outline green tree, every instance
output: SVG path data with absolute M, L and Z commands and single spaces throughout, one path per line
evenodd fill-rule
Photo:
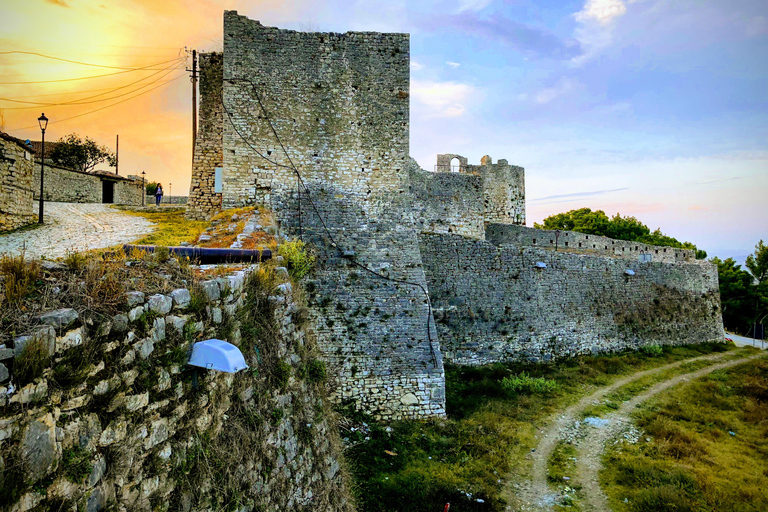
M 674 238 L 663 234 L 659 228 L 652 232 L 648 227 L 635 217 L 631 216 L 622 217 L 619 213 L 610 218 L 601 210 L 593 211 L 588 207 L 552 215 L 545 218 L 542 224 L 534 223 L 534 227 L 541 229 L 554 230 L 558 229 L 598 235 L 620 240 L 635 241 L 652 245 L 672 247 L 695 250 L 697 259 L 705 259 L 707 255 L 705 251 L 697 249 L 695 245 L 689 242 L 681 242 Z
M 83 140 L 76 133 L 72 133 L 61 138 L 54 147 L 50 154 L 51 160 L 56 164 L 84 172 L 88 172 L 92 170 L 98 165 L 106 161 L 113 168 L 116 164 L 116 158 L 113 152 L 105 146 L 100 146 L 93 140 L 87 137 Z
M 753 279 L 754 289 L 754 315 L 752 319 L 752 323 L 758 323 L 768 315 L 768 248 L 761 239 L 756 245 L 754 254 L 748 256 L 745 263 L 750 275 Z
M 754 254 L 748 256 L 746 260 L 746 266 L 748 270 L 752 275 L 757 283 L 762 284 L 768 277 L 768 247 L 764 243 L 762 239 L 756 245 Z
M 718 270 L 719 284 L 723 321 L 725 328 L 731 331 L 741 334 L 747 334 L 753 317 L 752 310 L 755 299 L 755 285 L 751 274 L 743 269 L 731 258 L 724 260 L 715 257 L 710 260 L 717 265 Z
M 158 184 L 157 182 L 149 182 L 145 184 L 146 191 L 146 195 L 150 195 L 151 196 L 155 194 Z

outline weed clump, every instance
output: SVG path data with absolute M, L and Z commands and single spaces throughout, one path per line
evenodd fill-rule
M 26 260 L 23 252 L 17 256 L 12 256 L 5 254 L 0 258 L 0 273 L 3 277 L 4 293 L 2 297 L 9 303 L 16 304 L 33 291 L 36 282 L 40 276 L 40 269 L 39 262 L 32 260 Z
M 88 451 L 79 446 L 66 450 L 63 454 L 62 463 L 64 475 L 70 480 L 75 483 L 80 483 L 92 472 L 92 465 L 90 461 L 90 455 Z
M 663 350 L 661 346 L 656 344 L 646 345 L 640 347 L 640 352 L 650 357 L 661 357 L 663 354 Z
M 294 240 L 280 245 L 277 253 L 285 258 L 291 279 L 300 280 L 314 268 L 316 257 L 308 248 L 302 240 Z
M 50 358 L 46 341 L 43 337 L 33 337 L 24 347 L 14 363 L 14 377 L 21 386 L 32 382 L 36 379 L 42 376 L 44 370 L 49 366 Z
M 502 387 L 510 393 L 548 395 L 557 391 L 559 387 L 558 383 L 554 380 L 541 377 L 530 377 L 527 373 L 523 373 L 504 378 L 502 381 Z

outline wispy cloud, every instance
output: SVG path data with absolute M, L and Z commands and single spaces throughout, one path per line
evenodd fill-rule
M 624 187 L 622 188 L 612 189 L 582 192 L 566 194 L 546 196 L 529 200 L 529 202 L 537 202 L 543 204 L 548 204 L 542 201 L 555 202 L 567 202 L 581 198 L 597 196 L 620 191 L 629 190 L 629 187 Z M 552 201 L 556 199 L 565 199 L 568 198 L 568 201 Z
M 696 182 L 695 185 L 702 185 L 709 184 L 726 182 L 738 180 L 743 179 L 740 177 L 734 177 L 730 178 L 727 178 L 708 181 L 700 182 Z
M 47 3 L 61 7 L 70 8 L 68 7 L 72 7 L 62 0 L 45 0 Z
M 418 62 L 413 60 L 411 60 L 410 63 L 410 69 L 413 71 L 418 71 L 422 69 L 423 69 L 424 66 Z
M 447 60 L 446 64 L 451 67 L 456 68 L 458 68 L 461 64 L 456 62 L 448 61 Z
M 456 16 L 435 16 L 423 18 L 420 23 L 431 30 L 444 29 L 457 30 L 479 39 L 491 39 L 499 42 L 529 57 L 542 57 L 568 60 L 582 53 L 577 40 L 564 40 L 548 30 L 530 26 L 520 22 L 497 15 L 489 19 L 482 19 L 473 13 L 464 13 Z
M 479 11 L 483 9 L 489 5 L 494 0 L 460 0 L 458 12 L 471 11 Z
M 580 22 L 584 23 L 594 21 L 603 26 L 611 24 L 615 19 L 624 15 L 627 9 L 625 3 L 621 0 L 587 0 L 582 10 L 575 14 L 575 19 Z
M 417 80 L 411 80 L 411 94 L 414 100 L 420 104 L 422 112 L 428 117 L 460 117 L 466 110 L 465 103 L 478 95 L 479 91 L 473 85 L 454 82 L 444 82 Z M 415 105 L 416 109 L 420 107 Z
M 570 78 L 564 77 L 553 87 L 543 89 L 534 95 L 535 102 L 541 104 L 545 104 L 569 93 L 580 86 L 579 82 Z

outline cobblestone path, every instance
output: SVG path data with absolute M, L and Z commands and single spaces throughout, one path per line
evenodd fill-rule
M 103 204 L 92 204 L 45 202 L 45 226 L 32 230 L 0 235 L 0 254 L 19 254 L 23 249 L 28 257 L 54 259 L 65 255 L 69 251 L 79 251 L 102 248 L 133 241 L 153 231 L 153 226 L 151 222 L 143 218 L 126 214 Z M 35 212 L 39 211 L 35 202 Z

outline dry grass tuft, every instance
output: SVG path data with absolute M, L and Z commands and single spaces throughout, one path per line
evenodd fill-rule
M 36 282 L 40 275 L 40 266 L 38 261 L 25 259 L 25 255 L 23 252 L 17 256 L 12 256 L 5 254 L 0 257 L 0 276 L 3 276 L 2 283 L 4 292 L 3 295 L 4 300 L 12 304 L 17 304 L 33 290 Z

